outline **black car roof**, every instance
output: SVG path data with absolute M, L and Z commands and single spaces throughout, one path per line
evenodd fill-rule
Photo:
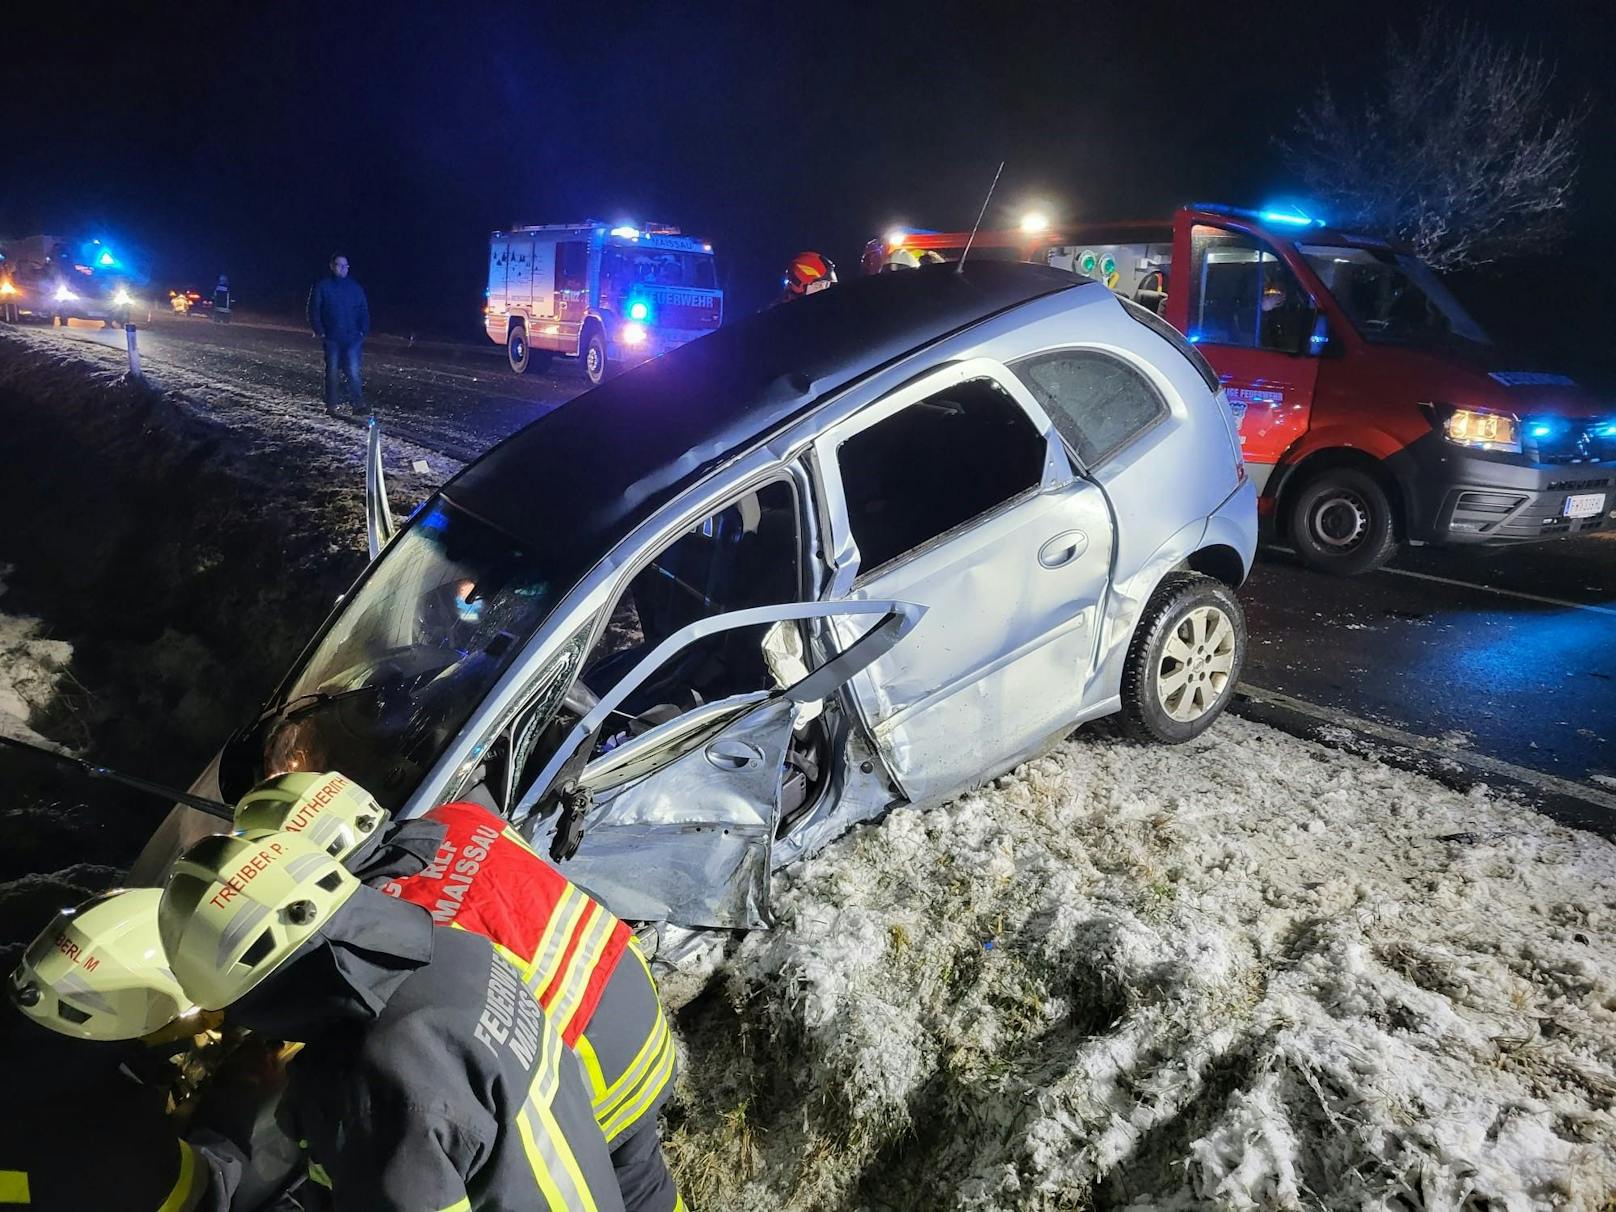
M 509 533 L 554 578 L 552 585 L 569 587 L 652 513 L 730 458 L 746 451 L 832 393 L 910 352 L 1023 302 L 1086 284 L 1086 280 L 1049 267 L 984 261 L 957 272 L 951 264 L 863 277 L 736 321 L 585 393 L 520 430 L 461 472 L 443 491 L 450 502 Z

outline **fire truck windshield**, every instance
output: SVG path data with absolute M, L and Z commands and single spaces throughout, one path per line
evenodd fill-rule
M 609 246 L 604 251 L 602 261 L 602 275 L 622 287 L 634 284 L 691 288 L 711 290 L 717 288 L 713 259 L 710 254 L 669 250 L 646 246 Z
M 1298 249 L 1364 338 L 1373 343 L 1425 346 L 1443 345 L 1456 341 L 1490 346 L 1492 340 L 1443 285 L 1435 273 L 1412 256 L 1379 249 L 1344 246 L 1300 245 Z

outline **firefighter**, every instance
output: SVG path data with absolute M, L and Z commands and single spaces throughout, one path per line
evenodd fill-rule
M 188 998 L 206 1009 L 227 1009 L 231 1022 L 267 1036 L 305 1043 L 289 1068 L 288 1121 L 307 1144 L 310 1178 L 329 1187 L 335 1207 L 434 1209 L 537 1208 L 560 1212 L 619 1212 L 623 1205 L 578 1066 L 517 972 L 483 936 L 434 926 L 429 912 L 361 885 L 348 870 L 307 838 L 281 830 L 205 837 L 177 858 L 167 874 L 159 909 L 159 931 L 175 977 Z
M 180 1140 L 167 1114 L 165 1090 L 135 1074 L 151 1070 L 149 1050 L 137 1041 L 176 1022 L 198 1028 L 198 1017 L 164 962 L 157 926 L 159 893 L 157 889 L 130 889 L 103 894 L 57 916 L 29 946 L 8 984 L 9 1000 L 20 1014 L 5 1013 L 0 1046 L 7 1083 L 17 1100 L 0 1137 L 0 1205 L 69 1210 L 98 1208 L 184 1210 L 225 1208 L 245 1169 L 244 1151 L 222 1137 L 202 1131 Z
M 796 255 L 789 264 L 783 279 L 784 292 L 781 301 L 790 301 L 825 289 L 838 282 L 834 264 L 830 259 L 814 251 L 804 251 Z
M 474 803 L 449 803 L 383 830 L 387 814 L 364 790 L 340 774 L 302 772 L 273 777 L 243 797 L 235 811 L 238 829 L 278 828 L 302 833 L 380 892 L 426 907 L 437 923 L 485 935 L 518 970 L 563 1039 L 580 1058 L 626 1208 L 664 1211 L 683 1207 L 661 1153 L 658 1122 L 661 1105 L 671 1088 L 675 1062 L 672 1037 L 650 971 L 629 928 L 538 856 L 502 818 Z

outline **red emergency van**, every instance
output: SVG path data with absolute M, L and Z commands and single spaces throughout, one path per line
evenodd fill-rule
M 1203 354 L 1216 373 L 1240 422 L 1246 467 L 1258 485 L 1262 517 L 1314 568 L 1341 574 L 1364 573 L 1389 559 L 1399 542 L 1502 544 L 1616 529 L 1616 402 L 1598 399 L 1564 375 L 1523 368 L 1482 329 L 1427 266 L 1382 238 L 1337 229 L 1299 214 L 1198 204 L 1182 208 L 1168 222 L 1092 225 L 1040 232 L 978 232 L 970 255 L 1042 261 L 1094 278 L 1165 319 Z M 967 233 L 895 232 L 866 246 L 863 269 L 876 273 L 930 253 L 957 260 Z

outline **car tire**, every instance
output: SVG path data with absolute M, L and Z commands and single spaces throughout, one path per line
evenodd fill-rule
M 1317 473 L 1293 493 L 1287 517 L 1289 539 L 1303 562 L 1314 570 L 1341 576 L 1360 575 L 1381 566 L 1396 553 L 1398 543 L 1392 505 L 1384 489 L 1371 474 L 1351 468 L 1334 468 Z
M 524 325 L 516 324 L 509 328 L 507 338 L 507 351 L 509 364 L 515 374 L 525 374 L 532 361 L 531 349 L 528 343 Z
M 586 330 L 583 348 L 581 354 L 586 376 L 592 386 L 598 386 L 605 382 L 610 373 L 604 332 L 598 324 L 591 324 Z
M 1126 659 L 1121 690 L 1123 731 L 1135 740 L 1179 744 L 1199 736 L 1218 718 L 1231 700 L 1243 668 L 1247 639 L 1244 613 L 1232 590 L 1216 578 L 1196 573 L 1172 573 L 1163 580 L 1152 595 L 1136 627 Z

